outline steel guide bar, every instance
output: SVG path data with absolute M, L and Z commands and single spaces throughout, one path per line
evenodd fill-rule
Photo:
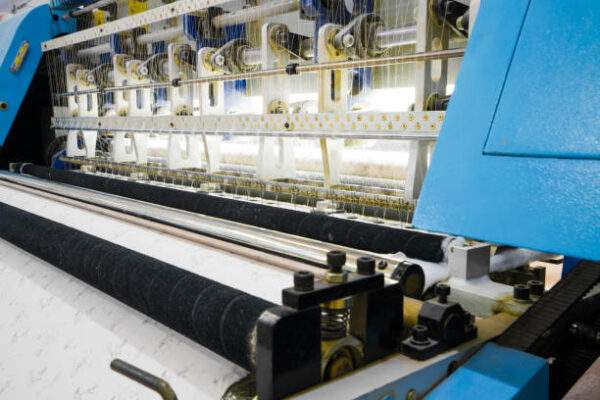
M 463 57 L 465 52 L 464 48 L 455 49 L 423 52 L 404 55 L 346 61 L 339 61 L 324 63 L 299 65 L 295 67 L 294 74 L 342 69 L 363 68 L 385 66 L 423 61 L 442 60 Z M 289 74 L 289 68 L 274 68 L 235 74 L 228 74 L 202 77 L 177 81 L 174 86 L 174 82 L 165 82 L 119 86 L 106 87 L 98 89 L 81 90 L 54 94 L 57 98 L 78 95 L 142 89 L 166 88 L 205 83 L 224 81 L 232 81 L 257 78 L 280 75 Z
M 53 129 L 72 130 L 122 131 L 134 133 L 195 134 L 260 137 L 267 136 L 309 138 L 344 138 L 400 140 L 436 140 L 445 115 L 443 111 L 423 112 L 371 112 L 338 114 L 332 113 L 310 114 L 282 114 L 260 115 L 255 114 L 184 116 L 113 117 L 52 117 L 52 125 Z

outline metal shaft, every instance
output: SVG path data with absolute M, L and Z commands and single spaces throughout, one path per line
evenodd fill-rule
M 95 46 L 80 50 L 76 54 L 81 57 L 86 56 L 101 55 L 99 54 L 109 53 L 111 50 L 110 43 L 106 43 L 98 45 Z
M 384 66 L 424 61 L 458 58 L 464 56 L 465 50 L 463 48 L 438 51 L 432 51 L 403 55 L 369 59 L 365 60 L 342 61 L 318 64 L 300 65 L 296 67 L 295 72 L 298 74 L 331 70 L 335 70 Z M 224 75 L 209 76 L 179 81 L 178 86 L 225 81 L 232 81 L 258 78 L 270 76 L 284 75 L 288 73 L 286 68 L 276 68 L 244 73 Z M 132 90 L 148 88 L 164 88 L 173 86 L 171 82 L 158 83 L 122 86 L 117 86 L 109 88 L 104 88 L 104 91 L 115 91 Z M 94 89 L 74 92 L 68 92 L 56 94 L 57 97 L 62 97 L 92 93 L 99 93 L 101 90 Z
M 87 6 L 77 10 L 67 13 L 62 16 L 62 19 L 65 20 L 79 16 L 92 11 L 92 10 L 107 6 L 113 4 L 118 0 L 101 0 Z
M 245 23 L 256 20 L 290 12 L 298 10 L 300 7 L 300 0 L 284 0 L 272 2 L 268 1 L 263 4 L 238 11 L 217 16 L 213 20 L 213 25 L 218 28 Z
M 261 63 L 261 49 L 259 48 L 245 48 L 242 52 L 241 59 L 243 63 L 249 66 L 252 65 L 260 65 Z
M 272 253 L 289 256 L 315 264 L 325 265 L 327 251 L 333 250 L 342 250 L 347 252 L 347 258 L 346 269 L 351 270 L 356 270 L 356 258 L 363 256 L 370 256 L 376 259 L 385 261 L 392 267 L 406 258 L 401 254 L 391 256 L 372 253 L 365 251 L 360 251 L 336 245 L 234 222 L 142 202 L 74 186 L 48 181 L 38 178 L 22 176 L 0 170 L 0 180 L 6 181 L 91 204 L 97 205 L 128 214 L 138 216 L 179 228 L 266 251 Z M 390 268 L 383 272 L 390 275 L 394 268 Z
M 139 44 L 147 44 L 160 41 L 167 41 L 175 39 L 183 34 L 183 26 L 176 26 L 178 27 L 173 27 L 159 30 L 144 34 L 137 37 L 136 42 Z
M 416 37 L 417 29 L 416 22 L 412 22 L 410 23 L 388 28 L 382 28 L 377 31 L 375 35 L 375 46 L 381 49 L 385 48 L 396 47 L 415 44 L 416 42 Z

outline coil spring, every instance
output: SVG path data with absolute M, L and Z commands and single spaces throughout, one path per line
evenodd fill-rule
M 350 316 L 350 309 L 348 308 L 337 309 L 321 307 L 321 335 L 323 340 L 331 340 L 343 338 L 348 335 Z

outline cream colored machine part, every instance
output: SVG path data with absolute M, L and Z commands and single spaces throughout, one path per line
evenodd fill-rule
M 200 115 L 220 115 L 225 114 L 225 97 L 224 82 L 212 82 L 199 85 Z M 221 160 L 221 145 L 222 139 L 218 136 L 211 136 L 203 134 L 202 139 L 207 173 L 214 173 L 218 171 Z M 197 60 L 197 71 L 198 77 L 213 76 L 221 75 L 223 74 L 207 62 L 210 55 L 215 49 L 209 48 L 203 48 L 198 53 Z
M 137 116 L 147 116 L 152 115 L 152 89 L 147 89 L 128 90 L 128 116 L 134 117 Z M 131 133 L 137 164 L 146 164 L 148 160 L 148 149 L 149 133 L 136 133 Z M 125 64 L 128 81 L 141 84 L 150 83 L 150 80 L 139 76 L 136 69 L 142 62 L 138 60 L 128 60 Z
M 80 131 L 69 131 L 67 138 L 67 143 L 66 148 L 68 156 L 75 156 L 94 157 L 97 137 L 97 131 L 86 130 Z M 68 107 L 69 115 L 75 115 L 79 117 L 98 117 L 98 99 L 96 94 L 83 94 L 69 98 Z M 85 76 L 90 71 L 83 69 L 81 65 L 68 64 L 66 68 L 66 82 L 68 90 L 74 90 L 81 85 L 85 80 Z M 87 84 L 85 88 L 95 88 L 95 85 Z M 78 142 L 81 133 L 82 145 L 81 147 Z
M 296 169 L 294 151 L 295 142 L 293 138 L 261 137 L 259 141 L 259 148 L 257 160 L 257 177 L 262 180 L 287 179 L 294 178 Z M 266 77 L 262 78 L 262 105 L 264 114 L 287 114 L 289 110 L 290 86 L 289 77 L 284 75 Z M 284 67 L 290 62 L 289 54 L 277 45 L 273 37 L 278 28 L 277 24 L 269 24 L 262 25 L 261 36 L 261 60 L 263 69 L 279 68 Z
M 348 107 L 347 96 L 349 86 L 348 78 L 346 70 L 333 70 L 331 71 L 320 71 L 318 74 L 318 111 L 321 113 L 345 113 Z M 321 138 L 320 143 L 323 164 L 324 182 L 324 186 L 329 188 L 340 184 L 341 180 L 340 171 L 340 167 L 344 145 L 344 141 L 340 139 L 325 139 Z M 318 34 L 319 38 L 316 52 L 318 63 L 347 60 L 345 56 L 335 50 L 331 44 L 331 36 L 336 33 L 339 26 L 332 24 L 326 24 L 320 28 Z

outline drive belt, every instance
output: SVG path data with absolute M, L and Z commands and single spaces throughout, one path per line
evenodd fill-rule
M 600 263 L 587 261 L 583 261 L 537 301 L 502 334 L 496 340 L 497 344 L 523 351 L 530 351 L 539 339 L 575 307 L 578 302 L 600 279 Z

